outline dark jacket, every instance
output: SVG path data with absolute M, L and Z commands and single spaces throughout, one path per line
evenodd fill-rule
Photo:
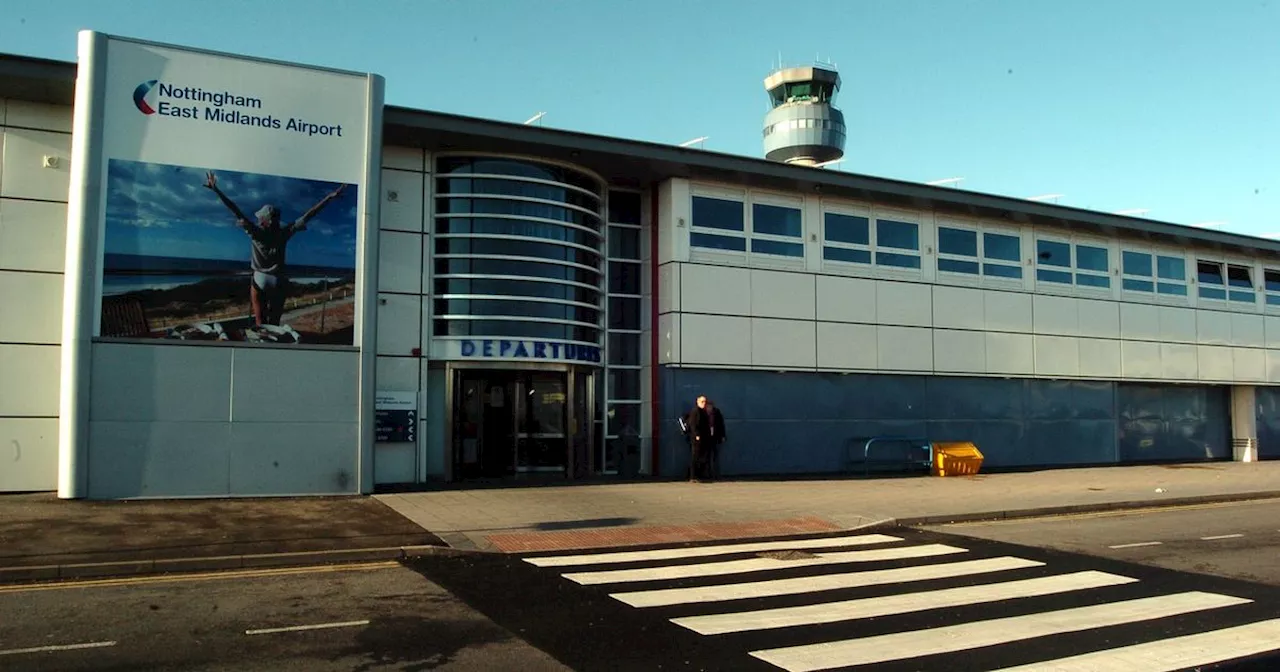
M 690 438 L 699 437 L 703 440 L 713 440 L 717 442 L 723 441 L 726 437 L 724 420 L 723 415 L 718 408 L 714 408 L 711 414 L 700 408 L 694 407 L 685 419 L 688 428 L 687 433 Z
M 722 442 L 727 438 L 724 417 L 719 408 L 714 406 L 713 411 L 713 417 L 714 437 L 717 443 Z

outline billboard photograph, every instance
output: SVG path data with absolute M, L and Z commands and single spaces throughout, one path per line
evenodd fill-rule
M 104 337 L 142 338 L 259 343 L 353 345 L 355 325 L 358 212 L 358 185 L 274 175 L 111 158 L 107 166 L 100 334 Z

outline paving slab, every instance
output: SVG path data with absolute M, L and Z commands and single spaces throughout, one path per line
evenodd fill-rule
M 1280 461 L 1247 463 L 1229 462 L 1058 469 L 948 477 L 917 476 L 913 477 L 770 480 L 726 479 L 711 483 L 655 482 L 468 489 L 463 487 L 427 492 L 384 494 L 375 497 L 455 548 L 503 552 L 523 552 L 778 535 L 783 528 L 798 532 L 866 528 L 884 525 L 1184 504 L 1235 499 L 1280 497 Z
M 122 573 L 131 565 L 154 566 L 153 562 L 295 553 L 341 557 L 354 549 L 381 549 L 423 545 L 444 545 L 443 541 L 373 498 L 349 496 L 282 498 L 97 501 L 65 500 L 49 494 L 0 495 L 0 569 L 40 566 L 104 565 L 110 573 Z

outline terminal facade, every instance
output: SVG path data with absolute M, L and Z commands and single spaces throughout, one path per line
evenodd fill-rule
M 341 494 L 441 483 L 685 476 L 690 452 L 675 420 L 705 393 L 726 413 L 729 440 L 721 457 L 725 476 L 842 473 L 860 467 L 862 440 L 879 435 L 975 442 L 994 469 L 1267 458 L 1280 455 L 1280 241 L 822 169 L 793 151 L 771 160 L 384 106 L 377 155 L 375 248 L 359 271 L 376 337 L 353 345 L 234 343 L 191 346 L 192 325 L 104 321 L 93 341 L 95 380 L 125 381 L 89 393 L 87 483 L 63 496 L 97 498 Z M 75 63 L 0 55 L 0 491 L 47 491 L 59 488 L 64 331 Z M 240 376 L 266 370 L 276 391 L 247 408 Z M 828 110 L 784 118 L 829 120 L 812 135 L 843 143 L 843 117 Z M 374 409 L 358 400 L 377 396 L 380 427 L 365 434 Z M 277 423 L 254 418 L 267 406 L 287 416 Z

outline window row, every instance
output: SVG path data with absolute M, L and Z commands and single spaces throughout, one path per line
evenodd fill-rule
M 823 216 L 823 258 L 828 261 L 917 269 L 921 268 L 920 239 L 919 224 L 884 218 L 876 219 L 873 227 L 871 218 L 827 211 Z
M 457 216 L 437 218 L 434 231 L 439 234 L 473 234 L 510 236 L 541 239 L 569 243 L 596 250 L 600 248 L 601 243 L 599 234 L 572 227 L 543 222 L 504 218 L 494 218 L 479 216 Z
M 510 217 L 524 217 L 565 222 L 596 231 L 601 229 L 599 216 L 566 206 L 547 203 L 499 198 L 473 198 L 461 196 L 457 197 L 440 197 L 436 199 L 436 216 L 449 215 L 500 215 Z
M 537 258 L 571 263 L 593 268 L 599 268 L 602 262 L 602 256 L 597 252 L 550 242 L 541 242 L 525 239 L 473 237 L 469 234 L 462 237 L 452 237 L 438 236 L 435 241 L 435 251 L 437 255 L 489 255 Z
M 762 203 L 752 203 L 749 227 L 744 202 L 703 196 L 694 196 L 692 200 L 691 246 L 717 251 L 746 252 L 781 257 L 804 258 L 802 217 L 800 208 Z
M 806 119 L 793 119 L 781 121 L 765 128 L 763 132 L 763 136 L 768 136 L 774 133 L 792 130 L 809 129 L 814 129 L 835 130 L 842 134 L 845 129 L 844 125 L 829 119 L 820 119 L 808 118 Z
M 1037 236 L 1034 240 L 1034 255 L 1024 263 L 1022 234 L 1003 229 L 987 230 L 975 226 L 941 223 L 936 226 L 937 271 L 940 275 L 979 277 L 1022 284 L 1026 266 L 1034 272 L 1034 280 L 1047 286 L 1068 286 L 1088 291 L 1111 291 L 1115 274 L 1124 293 L 1188 298 L 1192 263 L 1200 299 L 1255 304 L 1259 287 L 1253 267 L 1199 258 L 1192 261 L 1181 255 L 1121 249 L 1118 269 L 1113 267 L 1112 247 L 1104 243 Z M 690 244 L 696 249 L 799 258 L 804 256 L 802 216 L 799 208 L 752 202 L 748 221 L 744 203 L 730 199 L 693 196 Z M 829 211 L 822 216 L 822 260 L 842 265 L 875 266 L 911 270 L 922 269 L 921 226 L 914 222 Z M 1265 269 L 1261 279 L 1267 305 L 1280 307 L 1280 270 Z
M 563 183 L 596 194 L 600 194 L 601 186 L 598 181 L 584 173 L 556 165 L 498 157 L 440 157 L 437 161 L 437 173 L 452 175 L 479 174 L 504 175 Z
M 497 178 L 475 177 L 443 177 L 436 180 L 437 195 L 460 195 L 487 194 L 531 198 L 565 203 L 593 211 L 598 211 L 599 207 L 598 197 L 570 188 L 543 183 Z
M 576 342 L 594 344 L 599 342 L 601 331 L 596 328 L 548 322 L 534 322 L 511 320 L 493 320 L 451 319 L 438 317 L 434 320 L 433 331 L 436 336 L 513 338 L 551 340 L 566 340 Z
M 562 320 L 590 325 L 599 326 L 601 318 L 598 304 L 583 305 L 550 301 L 514 300 L 507 298 L 453 298 L 461 295 L 443 295 L 434 300 L 434 314 L 442 318 L 455 317 L 502 317 Z M 608 330 L 640 330 L 640 298 L 610 297 L 608 301 Z

